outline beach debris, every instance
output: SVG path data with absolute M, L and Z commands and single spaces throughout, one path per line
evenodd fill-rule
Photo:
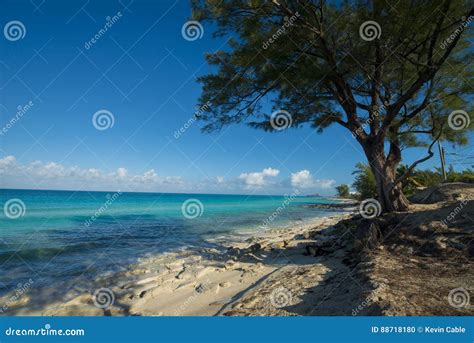
M 262 258 L 257 256 L 251 253 L 248 253 L 248 257 L 249 256 L 259 261 L 261 261 L 264 259 Z
M 247 249 L 251 252 L 256 252 L 261 250 L 262 249 L 262 245 L 260 243 L 256 243 L 252 245 Z
M 187 266 L 183 266 L 181 271 L 176 275 L 176 278 L 182 280 L 187 280 L 192 279 L 194 275 L 193 274 L 191 270 Z
M 207 291 L 211 288 L 209 283 L 199 283 L 195 288 L 195 292 L 199 294 L 201 294 Z
M 271 244 L 271 249 L 276 250 L 280 249 L 284 249 L 285 245 L 285 243 L 281 241 L 282 242 L 275 242 Z
M 186 283 L 182 283 L 180 284 L 174 289 L 175 291 L 181 289 L 186 288 L 192 286 L 196 285 L 195 284 L 194 282 L 188 282 Z
M 239 248 L 237 247 L 232 247 L 232 246 L 227 249 L 227 253 L 232 256 L 240 256 L 241 252 Z
M 232 270 L 237 268 L 241 265 L 239 263 L 232 260 L 229 260 L 225 263 L 224 268 L 227 270 Z
M 315 256 L 321 256 L 329 254 L 333 252 L 334 252 L 334 248 L 333 248 L 329 246 L 321 246 L 313 244 L 311 244 L 306 246 L 304 255 L 305 254 L 306 255 L 317 257 Z

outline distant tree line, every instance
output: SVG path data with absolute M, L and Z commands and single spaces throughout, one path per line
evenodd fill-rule
M 352 186 L 356 193 L 351 194 L 348 185 L 342 184 L 336 187 L 337 192 L 339 197 L 347 198 L 352 197 L 360 200 L 377 197 L 377 191 L 376 180 L 371 169 L 368 165 L 362 163 L 358 163 L 354 172 L 355 177 Z M 411 176 L 405 180 L 402 186 L 404 194 L 411 196 L 421 189 L 438 185 L 444 182 L 442 172 L 440 168 L 435 168 L 435 170 L 414 170 Z M 474 183 L 474 171 L 469 168 L 460 172 L 456 172 L 451 164 L 446 173 L 447 178 L 446 182 L 455 182 Z M 403 164 L 397 168 L 397 175 L 403 175 L 409 167 Z

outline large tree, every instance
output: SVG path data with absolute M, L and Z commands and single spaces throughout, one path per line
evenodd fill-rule
M 206 121 L 205 131 L 217 130 L 228 124 L 245 123 L 257 128 L 280 131 L 284 119 L 294 127 L 309 125 L 320 132 L 334 123 L 349 130 L 363 149 L 376 180 L 378 199 L 384 212 L 407 210 L 409 204 L 401 189 L 402 182 L 418 164 L 433 156 L 432 148 L 438 139 L 458 144 L 467 144 L 470 117 L 473 79 L 472 49 L 469 24 L 473 21 L 474 10 L 468 1 L 458 0 L 343 1 L 303 0 L 194 0 L 193 4 L 193 18 L 200 21 L 211 21 L 216 28 L 215 35 L 229 39 L 225 49 L 207 54 L 206 58 L 215 71 L 200 78 L 203 88 L 200 104 L 204 110 L 200 118 Z M 396 171 L 406 147 L 427 147 L 427 154 L 411 164 L 404 175 L 397 175 Z M 261 103 L 264 99 L 273 103 L 273 109 L 266 114 Z

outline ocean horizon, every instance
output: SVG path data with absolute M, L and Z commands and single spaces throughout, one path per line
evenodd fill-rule
M 43 190 L 0 189 L 0 202 L 3 207 L 0 217 L 0 265 L 4 276 L 0 283 L 1 294 L 9 291 L 19 283 L 31 279 L 36 280 L 35 288 L 76 278 L 92 280 L 102 273 L 118 271 L 144 258 L 191 247 L 199 249 L 212 246 L 212 241 L 230 236 L 247 236 L 269 229 L 280 228 L 328 215 L 328 211 L 312 208 L 306 205 L 318 203 L 330 203 L 335 201 L 320 197 L 289 195 L 285 196 L 178 193 L 163 193 Z

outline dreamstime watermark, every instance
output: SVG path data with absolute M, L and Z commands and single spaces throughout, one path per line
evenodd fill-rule
M 181 31 L 182 36 L 185 40 L 190 41 L 194 41 L 202 38 L 204 33 L 204 29 L 201 23 L 197 21 L 193 20 L 190 20 L 183 24 Z
M 276 32 L 266 41 L 262 44 L 262 48 L 265 50 L 283 35 L 286 34 L 287 31 L 301 15 L 297 12 L 295 12 L 295 14 L 288 18 L 286 15 L 284 18 L 284 22 Z
M 210 107 L 210 103 L 208 100 L 208 102 L 201 106 L 196 110 L 191 118 L 181 127 L 176 131 L 174 133 L 174 138 L 177 139 L 190 127 L 194 124 L 194 122 L 200 118 L 204 112 L 208 111 Z
M 449 305 L 455 308 L 461 308 L 469 306 L 470 302 L 470 297 L 469 292 L 464 288 L 462 287 L 461 287 L 450 290 L 448 296 L 448 301 Z
M 117 191 L 111 195 L 109 194 L 106 195 L 107 200 L 105 202 L 91 217 L 84 222 L 84 226 L 88 227 L 97 220 L 97 218 L 101 216 L 116 200 L 122 193 L 121 191 Z
M 111 289 L 107 288 L 100 288 L 96 290 L 95 290 L 92 296 L 92 299 L 95 306 L 101 309 L 105 309 L 113 305 L 113 304 L 115 300 L 115 295 L 113 291 Z
M 84 43 L 84 47 L 87 51 L 102 38 L 113 25 L 119 21 L 122 17 L 123 16 L 121 12 L 120 11 L 115 14 L 116 15 L 106 17 L 106 22 L 102 28 L 88 41 Z
M 372 199 L 367 199 L 362 201 L 359 206 L 359 212 L 362 217 L 368 219 L 372 219 L 380 215 L 382 211 L 381 204 L 376 199 L 370 198 Z
M 24 202 L 20 199 L 16 198 L 12 198 L 14 199 L 10 199 L 5 203 L 3 208 L 5 216 L 10 219 L 17 219 L 26 215 L 26 206 Z
M 106 130 L 113 127 L 115 122 L 115 118 L 113 114 L 109 111 L 104 109 L 102 109 L 96 112 L 95 112 L 92 118 L 92 121 L 93 125 L 96 129 L 101 131 Z
M 85 336 L 85 329 L 52 329 L 50 324 L 45 324 L 44 328 L 34 329 L 15 329 L 10 327 L 5 330 L 5 335 L 8 336 Z
M 0 308 L 0 313 L 5 313 L 3 312 L 7 311 L 10 306 L 14 306 L 24 294 L 25 294 L 30 290 L 32 285 L 34 282 L 34 280 L 30 278 L 27 282 L 18 284 L 14 291 L 14 294 L 8 298 L 5 304 L 1 307 Z
M 208 277 L 204 282 L 200 283 L 197 287 L 195 287 L 194 291 L 191 296 L 190 296 L 174 310 L 174 315 L 176 316 L 180 316 L 197 298 L 211 288 L 211 281 Z
M 445 225 L 455 219 L 455 218 L 458 214 L 462 212 L 463 208 L 467 205 L 469 201 L 474 200 L 470 197 L 466 198 L 468 199 L 463 199 L 458 206 L 455 207 L 454 210 L 450 212 L 446 218 L 442 220 L 442 221 Z
M 284 287 L 280 287 L 274 290 L 273 290 L 271 294 L 270 295 L 270 303 L 276 308 L 282 308 L 288 306 L 292 301 L 292 292 Z
M 285 196 L 285 199 L 280 206 L 276 208 L 268 218 L 264 220 L 263 225 L 260 226 L 260 228 L 265 229 L 267 229 L 270 224 L 283 212 L 296 197 L 300 194 L 299 190 L 295 190 L 292 194 L 288 195 Z
M 281 131 L 289 128 L 292 126 L 293 120 L 292 116 L 288 111 L 282 110 L 277 110 L 271 114 L 270 120 L 270 124 L 273 129 L 279 131 Z
M 378 109 L 377 109 L 372 112 L 374 114 L 368 118 L 360 127 L 353 131 L 352 130 L 352 134 L 353 138 L 357 138 L 359 136 L 364 132 L 365 128 L 369 127 L 373 122 L 375 120 L 380 116 L 380 113 Z
M 461 24 L 453 31 L 453 33 L 440 44 L 440 48 L 444 50 L 469 26 L 474 19 L 474 16 L 469 16 L 468 18 L 464 17 L 463 16 Z
M 182 204 L 181 209 L 183 216 L 188 219 L 194 219 L 203 215 L 204 211 L 204 207 L 203 203 L 199 200 L 194 198 L 189 198 L 191 199 L 188 199 Z
M 5 24 L 4 29 L 4 35 L 7 40 L 12 41 L 17 41 L 24 38 L 26 35 L 26 28 L 24 24 L 20 21 L 16 20 L 14 20 Z
M 374 296 L 372 295 L 371 295 L 366 298 L 351 311 L 352 316 L 356 316 L 365 308 L 369 306 L 373 303 L 375 302 Z
M 376 21 L 368 20 L 370 21 L 366 21 L 360 25 L 359 30 L 359 34 L 362 39 L 366 41 L 372 41 L 380 38 L 382 31 L 380 26 Z
M 469 115 L 466 111 L 462 110 L 455 110 L 450 113 L 448 117 L 448 124 L 451 129 L 456 130 L 462 130 L 468 128 L 470 125 L 470 119 Z
M 2 136 L 5 134 L 20 120 L 34 105 L 33 101 L 30 100 L 27 104 L 23 105 L 24 106 L 20 105 L 17 107 L 17 111 L 14 117 L 11 118 L 7 123 L 0 131 L 0 135 Z

